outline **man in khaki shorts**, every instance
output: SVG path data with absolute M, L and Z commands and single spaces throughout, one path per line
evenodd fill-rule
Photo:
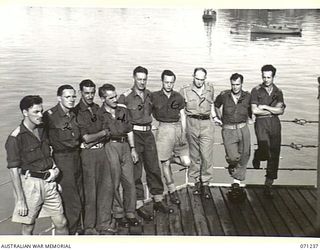
M 67 223 L 63 211 L 62 202 L 55 180 L 59 173 L 59 169 L 56 167 L 50 154 L 50 149 L 47 136 L 42 126 L 42 118 L 43 114 L 42 99 L 40 96 L 30 95 L 24 97 L 20 102 L 20 108 L 24 118 L 22 122 L 9 136 L 5 146 L 7 153 L 8 166 L 13 183 L 15 199 L 15 206 L 12 218 L 13 222 L 22 223 L 22 235 L 31 235 L 33 232 L 36 218 L 41 217 L 51 217 L 53 223 L 55 227 L 56 234 L 68 234 Z
M 181 94 L 173 90 L 174 84 L 177 76 L 170 70 L 164 70 L 161 75 L 162 85 L 162 89 L 152 93 L 153 113 L 154 118 L 159 122 L 156 139 L 158 155 L 160 161 L 163 169 L 163 173 L 169 193 L 170 201 L 175 204 L 179 205 L 180 202 L 172 174 L 171 163 L 175 162 L 189 168 L 190 163 L 189 152 L 186 136 L 186 119 L 184 109 L 185 106 L 184 99 Z

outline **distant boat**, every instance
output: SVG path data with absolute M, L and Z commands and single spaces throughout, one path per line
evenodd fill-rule
M 295 35 L 301 34 L 302 30 L 300 27 L 296 26 L 278 25 L 270 25 L 266 26 L 258 25 L 252 25 L 251 28 L 251 33 L 268 34 L 297 34 Z
M 216 11 L 215 11 L 212 9 L 205 9 L 202 16 L 203 20 L 212 20 L 216 19 Z

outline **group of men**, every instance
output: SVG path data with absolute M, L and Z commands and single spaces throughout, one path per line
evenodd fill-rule
M 9 136 L 6 143 L 7 159 L 14 187 L 15 205 L 12 220 L 22 224 L 22 234 L 32 234 L 36 218 L 43 216 L 50 216 L 55 227 L 56 234 L 78 234 L 83 228 L 85 234 L 93 235 L 115 233 L 116 226 L 137 226 L 141 223 L 137 216 L 147 221 L 153 220 L 153 214 L 144 208 L 145 192 L 142 180 L 143 168 L 146 174 L 147 187 L 153 198 L 153 210 L 171 214 L 173 209 L 164 203 L 164 185 L 162 179 L 162 172 L 172 205 L 181 205 L 172 174 L 171 163 L 177 163 L 188 168 L 189 177 L 193 179 L 195 184 L 193 193 L 205 199 L 211 199 L 209 184 L 212 178 L 214 133 L 215 124 L 222 126 L 222 133 L 229 173 L 234 179 L 229 192 L 229 197 L 233 200 L 243 200 L 245 192 L 239 183 L 245 179 L 246 169 L 250 156 L 250 135 L 248 124 L 253 112 L 256 118 L 255 128 L 258 144 L 252 164 L 256 168 L 260 168 L 260 161 L 267 161 L 267 172 L 265 182 L 265 196 L 272 197 L 272 181 L 277 178 L 281 138 L 281 128 L 278 115 L 283 114 L 285 107 L 282 91 L 274 84 L 276 69 L 271 65 L 264 65 L 261 70 L 263 82 L 250 92 L 242 91 L 243 75 L 236 73 L 230 77 L 231 89 L 221 92 L 215 99 L 213 85 L 206 82 L 207 72 L 204 68 L 194 68 L 193 83 L 181 88 L 180 93 L 173 90 L 177 76 L 170 70 L 164 70 L 161 75 L 162 89 L 153 93 L 147 89 L 148 70 L 140 65 L 133 70 L 133 87 L 118 97 L 115 88 L 112 84 L 105 84 L 97 90 L 102 102 L 101 108 L 94 101 L 96 86 L 90 79 L 84 80 L 79 84 L 81 96 L 79 103 L 75 106 L 76 90 L 70 85 L 62 85 L 57 89 L 58 104 L 52 108 L 43 113 L 42 98 L 36 95 L 25 96 L 19 104 L 24 120 Z M 155 135 L 153 129 L 153 118 L 158 122 Z

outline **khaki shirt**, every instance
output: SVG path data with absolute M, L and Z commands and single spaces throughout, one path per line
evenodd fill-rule
M 124 93 L 120 96 L 118 102 L 121 104 L 123 104 L 127 106 L 129 117 L 129 121 L 134 125 L 150 125 L 152 121 L 151 112 L 152 114 L 152 108 L 151 93 L 147 88 L 144 92 L 144 100 L 139 96 L 133 88 L 132 89 Z
M 44 113 L 44 123 L 48 133 L 50 143 L 54 150 L 60 150 L 73 149 L 79 147 L 80 131 L 76 120 L 76 116 L 73 109 L 70 112 L 70 116 L 67 116 L 61 107 L 59 103 L 55 106 Z
M 204 88 L 200 97 L 194 89 L 196 88 L 193 83 L 191 85 L 185 86 L 181 88 L 180 93 L 184 98 L 185 100 L 185 111 L 187 115 L 210 115 L 211 111 L 212 104 L 214 103 L 214 89 L 213 84 L 209 83 L 204 83 Z
M 38 127 L 39 134 L 40 140 L 30 131 L 26 128 L 22 122 L 20 126 L 15 129 L 9 136 L 6 142 L 5 147 L 7 152 L 7 156 L 8 168 L 15 168 L 17 167 L 26 170 L 39 171 L 43 171 L 52 168 L 53 162 L 50 152 L 49 141 L 45 132 L 42 127 Z

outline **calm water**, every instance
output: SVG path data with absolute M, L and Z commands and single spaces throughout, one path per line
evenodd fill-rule
M 172 69 L 177 75 L 176 89 L 191 82 L 194 67 L 203 66 L 208 70 L 208 80 L 214 82 L 217 93 L 229 87 L 229 76 L 236 71 L 245 75 L 244 89 L 249 90 L 261 82 L 260 71 L 262 64 L 273 63 L 278 69 L 276 83 L 283 90 L 287 107 L 282 119 L 304 118 L 310 120 L 318 120 L 317 80 L 320 62 L 320 10 L 281 10 L 277 11 L 257 10 L 218 10 L 216 22 L 204 23 L 201 17 L 203 9 L 116 9 L 52 8 L 28 7 L 11 9 L 0 8 L 0 82 L 2 89 L 0 93 L 1 106 L 0 149 L 0 184 L 6 182 L 9 178 L 6 163 L 4 145 L 7 136 L 21 120 L 18 104 L 21 98 L 28 94 L 40 94 L 44 99 L 46 109 L 56 104 L 56 90 L 59 85 L 67 83 L 77 88 L 80 81 L 86 78 L 92 79 L 98 86 L 107 82 L 114 83 L 120 93 L 132 85 L 132 71 L 135 66 L 142 65 L 149 69 L 149 89 L 154 90 L 160 89 L 160 75 L 163 69 Z M 283 123 L 283 144 L 298 143 L 309 145 L 317 145 L 317 124 L 301 126 L 290 123 Z M 303 30 L 302 36 L 250 36 L 249 26 L 254 23 L 299 24 Z M 303 148 L 300 152 L 284 146 L 281 156 L 281 166 L 296 168 L 316 168 L 316 149 Z M 315 184 L 316 172 L 281 172 L 278 183 L 300 184 Z M 248 172 L 247 183 L 261 183 L 264 171 Z M 216 166 L 225 167 L 223 146 L 216 145 Z M 11 207 L 11 185 L 0 185 L 0 195 L 8 199 Z M 226 172 L 217 170 L 214 182 L 230 182 Z M 216 142 L 221 142 L 220 128 L 216 128 Z M 7 209 L 0 207 L 0 214 L 8 214 Z M 231 28 L 237 34 L 230 34 Z M 251 139 L 255 143 L 254 132 Z

